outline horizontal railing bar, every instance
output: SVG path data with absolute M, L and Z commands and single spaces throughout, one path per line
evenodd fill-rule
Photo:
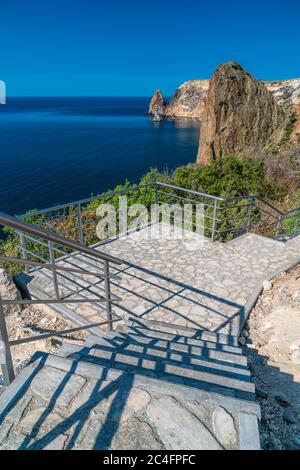
M 273 226 L 271 227 L 276 227 L 278 223 L 276 222 L 278 221 L 268 223 L 262 220 L 259 220 L 257 224 L 259 225 L 259 224 L 263 226 L 268 227 L 269 225 L 269 227 Z
M 206 197 L 210 199 L 217 200 L 225 202 L 228 202 L 236 200 L 249 199 L 255 199 L 256 197 L 255 195 L 239 196 L 235 196 L 226 198 L 212 195 L 192 190 L 177 186 L 157 181 L 156 184 L 160 186 L 167 187 L 175 189 L 192 194 L 197 195 L 204 197 Z
M 92 284 L 88 284 L 88 282 L 83 279 L 75 274 L 74 274 L 73 278 L 69 278 L 64 274 L 59 274 L 57 275 L 70 283 L 76 285 L 75 290 L 65 284 L 61 284 L 61 288 L 70 292 L 60 298 L 63 299 L 76 294 L 83 298 L 87 298 L 80 292 L 86 291 L 94 295 L 98 295 L 98 293 L 95 293 L 91 288 L 99 290 L 104 293 L 105 291 L 100 282 Z M 48 279 L 52 279 L 51 275 L 45 271 L 44 272 L 40 271 L 40 273 Z M 116 301 L 120 301 L 120 298 L 114 294 L 111 294 L 115 297 Z M 80 284 L 77 279 L 82 282 L 82 281 L 89 285 Z
M 130 188 L 102 193 L 96 196 L 93 196 L 79 200 L 47 208 L 19 215 L 16 217 L 21 218 L 28 217 L 38 215 L 49 212 L 70 207 L 71 206 L 76 206 L 88 203 L 95 200 L 120 194 L 125 194 L 132 191 L 148 187 L 155 185 L 155 183 L 146 183 L 148 184 L 137 185 Z
M 13 346 L 36 341 L 44 339 L 55 336 L 61 336 L 67 334 L 73 333 L 79 331 L 92 328 L 97 326 L 101 326 L 117 322 L 122 321 L 122 318 L 118 318 L 113 320 L 90 324 L 79 327 L 68 329 L 57 331 L 53 330 L 53 332 L 46 333 L 41 335 L 24 338 L 17 340 L 10 341 L 8 345 Z
M 37 243 L 45 247 L 47 252 L 48 252 L 49 248 L 48 244 L 43 242 L 40 240 L 36 238 L 30 237 L 30 236 L 26 234 L 22 234 L 26 240 L 29 240 L 33 242 L 33 243 Z M 53 250 L 63 255 L 63 256 L 67 256 L 71 255 L 71 252 L 69 252 L 69 253 L 61 249 L 60 249 L 54 245 L 52 248 Z M 24 251 L 29 253 L 34 256 L 35 256 L 35 254 L 29 250 L 28 251 L 27 247 L 22 247 L 19 245 L 18 244 L 18 248 L 22 248 Z M 19 232 L 15 232 L 20 235 L 21 233 Z
M 213 218 L 207 215 L 203 214 L 198 214 L 199 218 L 202 217 L 200 218 L 207 219 L 213 219 Z M 160 210 L 159 213 L 160 214 L 169 216 L 170 214 L 170 217 L 174 217 L 172 212 L 168 213 Z M 217 219 L 215 220 L 221 221 L 221 219 Z M 182 219 L 184 222 L 184 217 Z M 196 215 L 195 212 L 194 215 Z
M 196 191 L 173 185 L 157 181 L 157 185 L 165 187 L 174 189 L 192 194 L 200 196 L 209 198 L 210 199 L 222 201 L 224 200 L 223 198 Z
M 122 264 L 122 261 L 114 257 L 88 247 L 87 246 L 73 240 L 60 236 L 36 226 L 20 220 L 4 213 L 0 212 L 0 225 L 7 226 L 16 230 L 30 234 L 71 249 L 77 251 L 84 253 L 89 254 L 97 258 L 106 260 L 116 264 Z
M 248 214 L 244 213 L 246 214 L 239 215 L 241 216 L 235 215 L 230 216 L 225 220 L 229 223 L 231 223 L 235 221 L 243 221 L 243 219 L 246 219 L 248 222 Z
M 39 259 L 45 263 L 47 263 L 47 259 L 42 257 L 39 253 L 39 255 L 33 252 L 32 252 L 26 248 L 25 250 L 24 248 L 24 251 L 25 253 L 30 255 Z M 17 245 L 17 248 L 22 249 L 21 245 Z
M 204 213 L 203 214 L 195 212 L 185 208 L 184 210 L 184 214 L 186 212 L 191 213 L 196 216 L 202 217 L 205 218 L 212 219 L 210 220 L 222 221 L 222 219 L 217 218 Z
M 196 204 L 200 204 L 204 205 L 208 207 L 214 207 L 214 205 L 195 200 L 190 198 L 185 197 L 163 191 L 157 190 L 157 193 L 165 195 L 172 197 L 181 199 L 189 201 Z
M 300 212 L 299 214 L 297 213 L 296 215 L 292 213 L 288 213 L 290 214 L 284 214 L 284 217 L 283 215 L 281 220 L 283 221 L 286 220 L 296 219 L 300 217 Z
M 273 219 L 278 220 L 278 217 L 280 216 L 271 213 L 260 207 L 255 206 L 256 208 L 257 209 L 270 217 L 275 218 Z
M 219 210 L 234 210 L 239 209 L 245 207 L 249 207 L 250 203 L 245 204 L 235 205 L 217 206 L 218 211 Z
M 256 200 L 257 200 L 268 206 L 274 210 L 280 215 L 283 215 L 284 213 L 270 203 L 262 198 L 258 196 L 256 196 Z
M 300 212 L 300 207 L 296 207 L 296 208 L 291 209 L 285 212 L 283 215 L 287 215 L 293 212 Z
M 23 235 L 21 232 L 17 231 L 15 232 L 19 235 L 21 235 L 22 234 L 26 239 L 35 243 L 37 243 L 41 245 L 41 246 L 45 246 L 48 250 L 49 248 L 48 243 L 43 242 L 43 241 L 36 238 L 34 238 L 29 235 L 24 233 Z
M 245 229 L 247 229 L 247 225 L 245 225 L 241 226 L 227 229 L 215 230 L 220 233 L 234 231 Z
M 99 298 L 73 299 L 48 299 L 20 300 L 9 300 L 1 299 L 0 303 L 3 305 L 28 305 L 51 304 L 66 304 L 87 303 L 102 302 L 106 302 L 107 300 L 114 301 L 116 300 L 111 297 L 109 298 L 108 299 L 104 297 L 97 297 Z M 116 301 L 122 300 L 119 298 Z
M 69 272 L 74 273 L 89 275 L 96 277 L 99 277 L 103 279 L 112 278 L 119 280 L 121 279 L 120 277 L 113 274 L 106 276 L 103 274 L 92 272 L 82 269 L 70 268 L 63 266 L 55 264 L 55 265 L 45 263 L 41 263 L 13 257 L 7 257 L 0 255 L 0 261 L 10 262 L 18 264 L 22 264 L 27 265 L 50 269 L 65 271 Z
M 177 217 L 173 216 L 172 215 L 172 219 L 177 220 L 183 223 L 183 227 L 178 227 L 177 225 L 177 228 L 181 228 L 184 229 L 185 222 L 188 224 L 202 228 L 211 231 L 212 229 L 211 227 L 207 227 L 202 225 L 196 224 L 195 222 L 184 221 L 184 219 L 181 219 Z M 170 215 L 163 212 L 162 212 L 159 214 L 166 215 Z

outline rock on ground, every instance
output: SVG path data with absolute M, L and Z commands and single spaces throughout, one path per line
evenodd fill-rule
M 0 268 L 0 297 L 4 300 L 21 300 L 21 295 L 13 280 L 9 275 L 4 269 Z M 14 306 L 3 306 L 4 315 L 6 316 L 12 313 L 21 313 L 21 305 L 16 305 Z

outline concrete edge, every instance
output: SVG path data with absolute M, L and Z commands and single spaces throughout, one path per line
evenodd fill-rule
M 288 263 L 279 269 L 272 272 L 265 278 L 259 280 L 254 288 L 252 293 L 250 297 L 246 303 L 244 309 L 244 315 L 243 324 L 238 331 L 238 335 L 240 334 L 244 327 L 248 319 L 250 313 L 252 309 L 256 303 L 259 296 L 263 290 L 263 283 L 266 281 L 270 281 L 279 275 L 280 273 L 288 271 L 300 263 L 300 255 L 299 257 Z
M 244 413 L 239 413 L 239 432 L 240 446 L 240 450 L 261 450 L 259 433 L 258 420 L 256 415 Z
M 22 394 L 28 380 L 37 373 L 46 361 L 47 357 L 47 353 L 40 353 L 40 357 L 35 360 L 33 355 L 33 362 L 29 363 L 25 368 L 21 370 L 14 380 L 4 391 L 0 396 L 0 425 L 4 416 L 15 402 Z

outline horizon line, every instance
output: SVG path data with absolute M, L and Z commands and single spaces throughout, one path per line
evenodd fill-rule
M 58 98 L 62 97 L 67 98 L 125 98 L 123 97 L 130 98 L 147 98 L 152 96 L 154 95 L 10 95 L 12 96 L 7 95 L 6 97 L 11 99 L 12 98 Z

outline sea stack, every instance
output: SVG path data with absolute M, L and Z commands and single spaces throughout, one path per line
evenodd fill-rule
M 157 90 L 154 94 L 151 100 L 149 107 L 149 114 L 153 114 L 153 115 L 157 114 L 160 115 L 164 115 L 165 105 L 163 96 L 160 90 Z

